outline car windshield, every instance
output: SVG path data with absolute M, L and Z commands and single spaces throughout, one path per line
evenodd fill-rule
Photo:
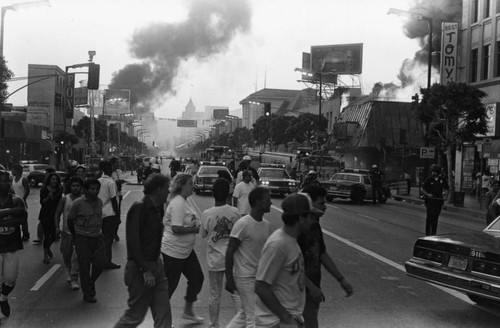
M 44 171 L 47 167 L 48 169 L 48 165 L 44 164 L 37 164 L 33 166 L 33 169 L 35 170 Z
M 224 170 L 229 172 L 226 167 L 208 166 L 203 166 L 199 168 L 198 175 L 207 174 L 217 175 L 219 170 Z
M 340 180 L 354 182 L 361 182 L 361 176 L 359 175 L 351 174 L 339 173 L 332 176 L 333 177 L 329 180 Z
M 279 169 L 262 169 L 259 174 L 260 178 L 270 178 L 287 179 L 291 179 L 286 171 L 287 170 Z

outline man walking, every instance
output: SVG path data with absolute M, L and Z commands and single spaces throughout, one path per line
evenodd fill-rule
M 5 171 L 0 171 L 0 263 L 0 274 L 3 279 L 0 297 L 0 309 L 3 315 L 7 317 L 10 315 L 11 311 L 8 301 L 8 297 L 15 286 L 17 281 L 19 264 L 19 255 L 18 251 L 23 249 L 23 242 L 21 236 L 21 226 L 27 221 L 27 212 L 25 204 L 21 198 L 10 193 L 11 183 L 9 174 Z
M 255 321 L 254 315 L 255 301 L 255 276 L 257 272 L 257 268 L 263 245 L 271 233 L 271 226 L 269 222 L 263 218 L 264 214 L 270 212 L 271 201 L 268 188 L 258 187 L 249 192 L 249 201 L 251 208 L 250 214 L 246 215 L 237 221 L 232 228 L 227 249 L 225 262 L 226 272 L 226 290 L 232 294 L 237 291 L 241 300 L 241 308 L 228 325 L 227 328 L 248 327 L 254 327 Z
M 108 161 L 104 161 L 100 164 L 103 174 L 99 179 L 100 185 L 99 197 L 103 204 L 102 213 L 103 217 L 102 222 L 102 232 L 104 240 L 106 253 L 106 263 L 103 269 L 119 269 L 121 266 L 112 262 L 112 245 L 118 230 L 120 213 L 118 199 L 117 187 L 115 181 L 111 178 L 112 172 L 112 164 Z
M 201 220 L 201 231 L 202 237 L 207 238 L 207 250 L 206 252 L 209 277 L 209 286 L 210 290 L 209 301 L 209 328 L 219 328 L 219 322 L 220 302 L 223 286 L 223 282 L 225 267 L 225 259 L 230 233 L 235 223 L 240 217 L 238 209 L 226 203 L 230 188 L 230 182 L 223 178 L 218 178 L 213 185 L 213 194 L 215 201 L 215 206 L 208 209 L 203 212 Z M 235 301 L 239 304 L 239 298 Z
M 425 197 L 425 204 L 427 212 L 425 232 L 427 236 L 437 234 L 437 226 L 440 213 L 449 187 L 446 181 L 440 176 L 441 170 L 438 165 L 432 167 L 431 172 L 432 176 L 427 179 L 424 183 L 422 190 Z
M 345 292 L 347 296 L 351 296 L 353 292 L 353 288 L 344 277 L 338 269 L 336 265 L 326 249 L 321 226 L 319 220 L 326 210 L 326 198 L 327 192 L 323 187 L 313 186 L 302 191 L 311 197 L 313 207 L 311 211 L 313 218 L 313 223 L 309 231 L 303 234 L 298 237 L 298 243 L 304 258 L 306 279 L 306 297 L 305 306 L 303 314 L 305 328 L 319 328 L 318 319 L 319 304 L 325 300 L 321 287 L 321 265 L 337 280 Z
M 74 201 L 72 206 L 68 215 L 68 228 L 73 235 L 78 261 L 81 286 L 84 301 L 91 303 L 97 303 L 95 287 L 95 283 L 102 272 L 105 261 L 105 255 L 104 241 L 101 230 L 102 224 L 102 211 L 103 205 L 98 196 L 100 187 L 100 183 L 97 179 L 91 178 L 84 181 L 84 195 Z
M 245 170 L 242 174 L 243 180 L 236 185 L 233 194 L 233 206 L 237 207 L 239 211 L 241 216 L 247 215 L 251 210 L 251 206 L 249 202 L 249 194 L 256 186 L 251 180 L 252 177 L 250 171 Z
M 151 310 L 155 328 L 170 328 L 172 320 L 169 298 L 168 281 L 165 275 L 163 262 L 160 253 L 163 230 L 162 220 L 164 213 L 164 204 L 168 196 L 170 180 L 167 176 L 159 174 L 152 174 L 144 181 L 144 198 L 131 206 L 127 214 L 126 225 L 127 259 L 125 270 L 125 282 L 129 291 L 128 308 L 116 324 L 114 328 L 131 327 L 136 327 L 141 324 L 149 307 Z
M 21 164 L 14 164 L 12 169 L 12 173 L 14 178 L 12 182 L 12 188 L 17 196 L 22 198 L 27 208 L 27 198 L 30 192 L 30 188 L 28 179 L 22 176 L 23 168 Z M 28 220 L 22 225 L 22 240 L 27 242 L 30 238 L 30 236 L 28 224 Z
M 282 218 L 284 225 L 270 236 L 263 247 L 256 278 L 255 291 L 258 297 L 256 301 L 255 318 L 256 327 L 272 328 L 277 327 L 303 327 L 303 319 L 302 315 L 305 304 L 306 289 L 305 283 L 304 260 L 297 239 L 301 234 L 309 231 L 313 221 L 311 213 L 313 209 L 312 201 L 308 195 L 303 193 L 297 193 L 289 196 L 282 202 L 283 213 Z

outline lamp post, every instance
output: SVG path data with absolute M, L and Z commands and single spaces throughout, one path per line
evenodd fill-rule
M 424 15 L 408 11 L 406 11 L 394 8 L 390 8 L 387 14 L 394 14 L 403 17 L 407 17 L 414 20 L 421 21 L 426 21 L 429 26 L 429 35 L 428 56 L 427 89 L 429 89 L 431 85 L 431 80 L 432 58 L 432 50 L 433 28 L 433 21 L 431 17 L 424 16 Z

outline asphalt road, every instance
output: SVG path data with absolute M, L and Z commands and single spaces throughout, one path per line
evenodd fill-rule
M 354 205 L 346 201 L 336 201 L 329 203 L 327 213 L 321 220 L 324 230 L 327 249 L 345 276 L 354 287 L 354 296 L 346 298 L 338 283 L 325 271 L 323 277 L 323 290 L 327 300 L 320 306 L 320 327 L 497 327 L 500 319 L 500 308 L 477 306 L 461 294 L 408 277 L 404 272 L 404 262 L 410 257 L 415 239 L 423 235 L 425 220 L 425 208 L 390 200 L 387 204 L 374 206 L 370 204 Z M 2 327 L 112 327 L 125 310 L 127 298 L 127 291 L 123 281 L 123 267 L 126 262 L 125 225 L 121 224 L 119 231 L 121 241 L 114 243 L 114 262 L 122 264 L 122 269 L 103 272 L 96 285 L 98 304 L 83 303 L 81 291 L 71 291 L 66 282 L 67 275 L 63 266 L 58 243 L 53 246 L 54 258 L 49 265 L 42 263 L 43 253 L 42 247 L 26 241 L 22 253 L 18 283 L 11 296 L 12 315 L 8 318 L 2 318 Z M 206 276 L 203 289 L 195 306 L 196 313 L 207 318 L 206 324 L 190 325 L 181 320 L 185 282 L 184 277 L 171 301 L 174 327 L 206 327 L 208 323 L 208 284 L 205 255 L 205 240 L 198 238 L 196 249 Z M 481 219 L 454 213 L 441 214 L 438 233 L 481 230 L 484 224 Z M 122 206 L 122 222 L 131 204 L 142 197 L 142 187 L 138 185 L 128 185 L 123 188 L 125 197 Z M 30 227 L 32 238 L 36 235 L 39 189 L 33 189 L 28 199 Z M 220 323 L 223 328 L 233 316 L 234 312 L 228 293 L 223 293 Z M 207 194 L 191 196 L 190 204 L 200 212 L 213 205 L 213 198 Z M 273 206 L 270 213 L 265 216 L 276 228 L 280 226 L 280 198 L 273 198 Z M 149 313 L 141 327 L 150 327 L 154 324 Z M 167 172 L 168 162 L 164 161 L 162 170 Z

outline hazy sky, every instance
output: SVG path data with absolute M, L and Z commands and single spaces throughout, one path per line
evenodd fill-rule
M 236 30 L 219 49 L 209 49 L 212 54 L 182 57 L 172 82 L 172 92 L 162 95 L 165 101 L 157 103 L 154 110 L 159 117 L 178 117 L 191 97 L 199 112 L 207 105 L 229 106 L 231 110 L 241 108 L 238 102 L 255 91 L 264 87 L 265 74 L 267 88 L 300 89 L 306 87 L 297 81 L 299 74 L 293 70 L 301 65 L 302 52 L 309 52 L 312 45 L 364 43 L 362 83 L 364 93 L 369 93 L 374 83 L 379 82 L 400 84 L 396 77 L 404 59 L 412 58 L 418 46 L 416 41 L 408 39 L 402 32 L 402 23 L 399 17 L 387 14 L 390 7 L 408 10 L 410 3 L 406 0 L 248 0 L 249 12 L 249 25 Z M 50 0 L 50 7 L 25 8 L 5 13 L 4 54 L 10 68 L 17 77 L 27 76 L 28 64 L 47 64 L 62 67 L 87 62 L 89 50 L 96 50 L 95 62 L 101 65 L 101 84 L 104 89 L 111 81 L 112 75 L 127 65 L 135 63 L 143 63 L 144 59 L 131 55 L 130 46 L 134 32 L 146 31 L 152 26 L 183 26 L 189 16 L 190 5 L 198 1 L 148 0 Z M 26 92 L 20 92 L 7 100 L 15 105 L 27 105 Z M 22 81 L 8 84 L 10 93 L 27 82 Z M 0 1 L 1 7 L 25 1 Z M 223 27 L 225 22 L 218 21 L 215 16 L 213 24 Z M 188 45 L 193 41 L 185 40 Z

